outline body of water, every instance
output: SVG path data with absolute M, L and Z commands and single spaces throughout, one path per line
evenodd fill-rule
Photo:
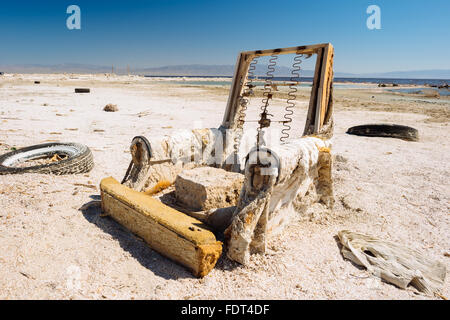
M 423 86 L 428 85 L 434 85 L 436 86 L 448 84 L 450 83 L 450 79 L 399 79 L 377 78 L 354 78 L 338 77 L 334 77 L 334 82 L 362 83 L 383 84 L 415 85 L 419 85 Z M 182 78 L 186 79 L 205 78 L 212 78 L 210 79 L 219 78 L 225 78 L 230 80 L 228 81 L 222 81 L 227 84 L 232 81 L 232 76 L 159 76 L 145 75 L 145 77 L 168 78 Z M 274 77 L 273 80 L 276 81 L 290 81 L 290 77 Z M 301 77 L 299 82 L 312 82 L 313 78 L 311 77 Z M 211 81 L 198 81 L 203 83 L 218 82 L 213 80 Z M 266 78 L 262 76 L 256 78 L 263 80 Z
M 437 90 L 441 96 L 450 96 L 450 90 L 447 88 L 439 89 L 436 87 L 448 84 L 450 80 L 444 79 L 398 79 L 376 78 L 354 78 L 334 77 L 334 87 L 339 89 L 357 89 L 368 88 L 366 84 L 372 84 L 371 88 L 376 87 L 380 84 L 393 85 L 408 85 L 421 86 L 413 89 L 405 88 L 400 88 L 390 89 L 391 85 L 387 87 L 389 91 L 414 94 L 415 93 L 419 94 L 423 93 L 423 90 Z M 167 82 L 174 83 L 179 83 L 185 85 L 195 85 L 202 86 L 206 85 L 223 86 L 231 86 L 232 76 L 149 76 L 144 77 L 165 78 L 172 78 L 177 80 L 175 81 L 167 80 Z M 313 77 L 300 77 L 300 87 L 310 87 L 313 81 Z M 271 80 L 281 82 L 290 82 L 291 77 L 275 77 Z M 265 77 L 257 77 L 257 80 L 261 80 L 261 82 L 257 81 L 254 83 L 257 85 L 264 85 L 264 81 Z

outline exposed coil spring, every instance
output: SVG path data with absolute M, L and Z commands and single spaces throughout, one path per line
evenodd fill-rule
M 264 88 L 261 110 L 260 117 L 259 126 L 257 129 L 257 144 L 259 145 L 261 142 L 261 130 L 266 127 L 270 126 L 270 120 L 267 116 L 272 116 L 266 112 L 269 105 L 269 101 L 272 97 L 272 87 L 275 69 L 277 63 L 278 55 L 276 54 L 272 54 L 270 60 L 269 58 L 268 70 L 266 73 Z
M 256 71 L 256 66 L 258 62 L 259 56 L 256 56 L 252 61 L 249 66 L 249 67 L 246 79 L 245 84 L 244 83 L 245 88 L 239 102 L 241 107 L 239 109 L 237 123 L 237 128 L 234 139 L 234 144 L 233 146 L 235 154 L 237 155 L 239 150 L 239 146 L 242 138 L 243 132 L 243 127 L 245 122 L 246 112 L 248 107 L 249 101 L 248 97 L 253 94 L 253 88 L 256 86 L 253 84 L 255 69 Z
M 275 69 L 277 58 L 278 60 L 278 55 L 273 54 L 269 60 L 268 69 L 266 73 L 263 96 L 265 97 L 262 100 L 261 113 L 267 111 L 268 103 L 272 96 L 271 97 L 272 88 L 272 84 L 274 76 Z
M 296 94 L 298 90 L 297 87 L 300 81 L 300 73 L 303 54 L 297 54 L 294 58 L 294 62 L 292 68 L 289 89 L 290 89 L 288 93 L 287 104 L 285 108 L 285 112 L 284 116 L 285 122 L 284 120 L 282 124 L 284 128 L 281 130 L 281 134 L 280 141 L 283 142 L 290 137 L 289 132 L 291 128 L 290 124 L 293 120 L 292 117 L 294 113 L 294 109 L 296 102 Z
M 245 122 L 246 111 L 249 103 L 249 100 L 250 99 L 246 98 L 253 94 L 253 89 L 255 86 L 253 83 L 254 77 L 254 73 L 256 69 L 256 65 L 258 61 L 259 56 L 258 56 L 254 58 L 250 64 L 247 75 L 245 84 L 245 88 L 243 93 L 240 99 L 240 103 L 242 107 L 239 111 L 238 124 L 237 128 L 242 128 Z

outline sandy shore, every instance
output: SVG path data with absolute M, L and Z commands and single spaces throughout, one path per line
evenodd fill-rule
M 426 299 L 411 289 L 403 290 L 377 280 L 342 257 L 335 239 L 337 232 L 343 229 L 366 233 L 421 250 L 429 257 L 442 261 L 450 269 L 450 235 L 449 219 L 450 205 L 450 127 L 450 101 L 448 97 L 434 98 L 404 94 L 392 94 L 380 88 L 335 90 L 334 180 L 336 204 L 333 212 L 315 212 L 298 218 L 282 235 L 271 240 L 269 253 L 264 256 L 253 256 L 249 266 L 244 267 L 222 257 L 213 271 L 205 279 L 196 279 L 188 271 L 158 254 L 111 219 L 100 217 L 97 207 L 84 212 L 79 210 L 82 205 L 99 197 L 98 184 L 102 177 L 111 176 L 121 180 L 130 161 L 129 144 L 133 136 L 169 133 L 180 128 L 218 127 L 222 119 L 229 91 L 224 87 L 186 85 L 134 76 L 53 75 L 5 75 L 0 78 L 0 155 L 12 149 L 50 141 L 78 142 L 88 145 L 94 154 L 95 167 L 89 174 L 65 176 L 30 174 L 0 176 L 0 299 L 103 299 L 416 299 Z M 391 139 L 352 136 L 345 133 L 348 127 L 367 123 L 394 123 L 412 126 L 419 130 L 421 141 L 413 142 Z M 305 88 L 300 94 L 292 136 L 299 136 L 303 128 L 308 92 Z M 91 94 L 74 94 L 74 87 L 90 87 Z M 117 104 L 119 112 L 104 112 L 103 107 L 109 103 Z M 442 294 L 450 297 L 450 280 L 448 276 Z M 282 112 L 283 103 L 280 99 L 274 106 L 275 112 Z

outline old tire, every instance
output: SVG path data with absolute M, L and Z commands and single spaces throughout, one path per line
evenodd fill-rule
M 75 93 L 90 93 L 90 89 L 88 88 L 75 88 Z
M 94 167 L 93 156 L 90 149 L 84 145 L 76 143 L 45 143 L 31 146 L 7 153 L 0 156 L 0 175 L 8 174 L 29 173 L 42 173 L 59 175 L 68 174 L 72 174 L 89 172 Z M 15 164 L 34 159 L 47 156 L 51 157 L 56 154 L 67 156 L 67 158 L 63 160 L 51 163 L 26 167 L 16 167 Z
M 388 137 L 401 139 L 411 141 L 417 141 L 419 138 L 418 130 L 411 127 L 401 125 L 389 124 L 370 124 L 364 125 L 356 126 L 349 128 L 346 133 L 360 136 L 379 137 Z

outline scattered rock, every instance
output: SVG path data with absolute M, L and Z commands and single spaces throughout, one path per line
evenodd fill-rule
M 347 163 L 348 161 L 349 160 L 345 157 L 339 154 L 336 154 L 335 159 L 335 161 L 343 163 Z
M 118 109 L 117 105 L 109 104 L 107 104 L 104 108 L 103 110 L 107 112 L 114 112 L 118 111 Z

